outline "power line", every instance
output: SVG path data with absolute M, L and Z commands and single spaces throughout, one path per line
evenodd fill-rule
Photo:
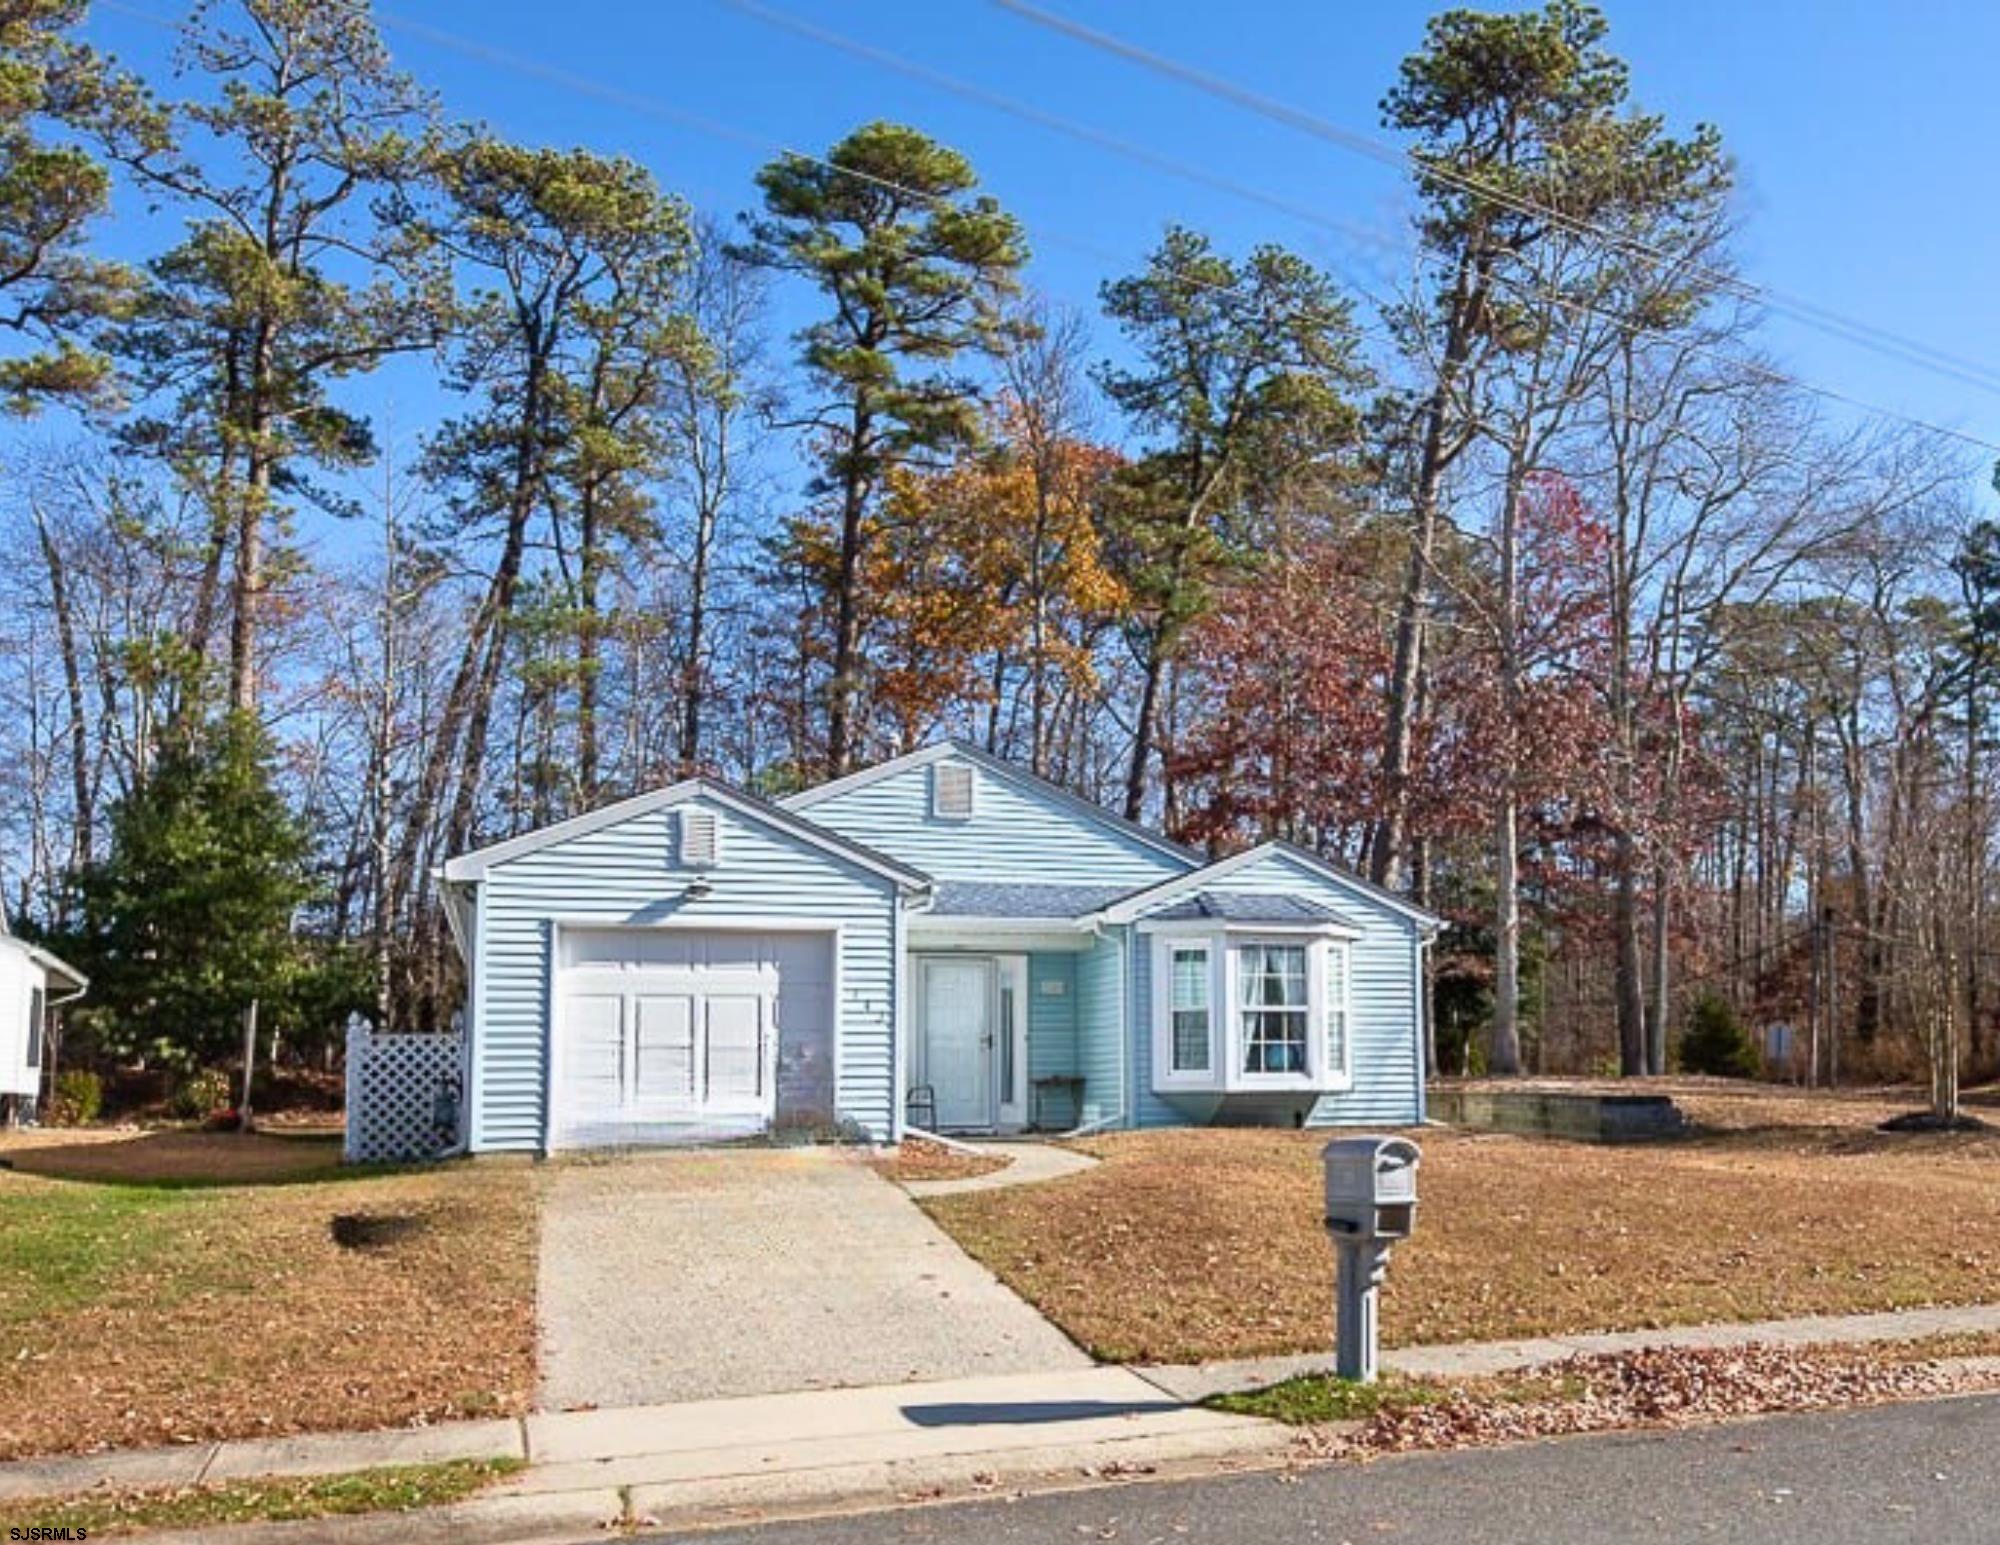
M 1351 237 L 1357 228 L 1324 214 L 1165 155 L 1150 148 L 1060 116 L 753 0 L 718 0 L 722 4 L 762 22 L 1092 144 Z M 1723 360 L 1769 383 L 1788 386 L 1867 414 L 1896 420 L 2000 455 L 2000 444 L 1863 400 L 1720 349 L 1693 344 L 1692 351 L 1700 357 Z M 1515 284 L 1517 290 L 1546 299 L 1574 314 L 1594 316 L 1624 326 L 1636 326 L 1634 319 L 1592 305 L 1545 286 Z M 1403 171 L 1410 161 L 1401 151 L 1324 124 L 1325 132 L 1369 148 L 1368 152 Z M 1360 334 L 1396 344 L 1394 338 L 1378 329 L 1356 328 Z M 1439 271 L 1439 260 L 1417 255 L 1417 265 Z M 1006 7 L 1034 13 L 1007 0 L 997 0 Z M 1228 286 L 1208 284 L 1211 289 L 1242 294 Z M 1189 283 L 1204 284 L 1188 274 L 1180 276 Z M 1079 33 L 1092 38 L 1101 36 L 1079 27 Z
M 717 0 L 720 5 L 759 22 L 1157 170 L 1197 186 L 1203 186 L 1270 209 L 1380 253 L 1408 256 L 1410 245 L 1378 226 L 1360 226 L 1306 205 L 1168 155 L 1156 149 L 1006 95 L 755 0 Z M 1366 296 L 1368 289 L 1343 272 L 1337 275 L 1352 289 Z
M 793 147 L 778 139 L 674 106 L 650 94 L 614 86 L 578 72 L 504 50 L 395 13 L 377 11 L 377 20 L 387 29 L 416 37 L 446 51 L 713 136 L 744 144 L 870 184 L 920 203 L 945 204 L 943 198 Z M 2000 443 L 1860 399 L 1707 345 L 1689 343 L 1688 350 L 1699 357 L 1717 359 L 1768 382 L 1791 387 L 1876 417 L 1896 421 L 2000 456 Z M 1129 260 L 1126 255 L 1045 229 L 1041 234 L 1051 243 L 1115 265 Z M 99 0 L 103 8 L 178 32 L 183 25 L 119 0 Z M 1548 290 L 1535 291 L 1567 310 L 1629 325 L 1631 321 Z M 1249 299 L 1244 290 L 1184 273 L 1175 277 L 1196 287 Z M 1357 335 L 1386 338 L 1379 330 L 1355 326 Z M 1015 0 L 996 0 L 1011 7 Z
M 1467 174 L 1458 172 L 1181 61 L 1024 0 L 992 0 L 997 6 L 1023 19 L 1177 81 L 1297 131 L 1402 171 L 1410 169 L 1491 203 L 1537 217 L 1657 263 L 1683 267 L 1713 287 L 1764 306 L 1837 337 L 1984 390 L 2000 393 L 2000 371 L 1819 303 L 1677 255 Z

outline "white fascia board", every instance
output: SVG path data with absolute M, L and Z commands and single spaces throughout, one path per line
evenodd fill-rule
M 1311 921 L 1258 921 L 1243 919 L 1201 918 L 1151 919 L 1142 917 L 1134 924 L 1140 934 L 1183 935 L 1283 936 L 1322 937 L 1352 940 L 1362 937 L 1362 930 L 1333 920 Z
M 912 925 L 916 930 L 977 931 L 1087 936 L 1093 931 L 1085 921 L 1060 918 L 1020 917 L 1016 918 L 928 912 L 913 914 Z
M 440 897 L 448 928 L 462 961 L 470 965 L 471 957 L 468 916 L 473 906 L 472 897 L 476 889 L 476 882 L 454 881 L 448 880 L 442 871 L 433 871 L 439 885 Z
M 1172 877 L 1119 900 L 1097 914 L 1106 923 L 1132 923 L 1160 905 L 1267 858 L 1285 858 L 1360 896 L 1373 899 L 1407 917 L 1423 931 L 1433 934 L 1444 925 L 1441 919 L 1291 843 L 1269 841 L 1183 875 Z
M 681 802 L 704 791 L 703 780 L 691 779 L 641 794 L 448 860 L 443 867 L 443 879 L 453 883 L 478 881 L 494 865 Z
M 63 1002 L 78 996 L 89 986 L 88 977 L 49 951 L 31 943 L 17 935 L 8 932 L 0 934 L 0 946 L 10 946 L 29 962 L 42 970 L 46 976 L 57 978 L 71 990 Z
M 779 803 L 787 810 L 807 810 L 829 798 L 869 786 L 882 779 L 909 770 L 922 768 L 955 755 L 997 778 L 1051 798 L 1084 817 L 1127 836 L 1178 862 L 1198 866 L 1200 858 L 1184 847 L 1044 777 L 964 741 L 948 739 L 788 796 Z
M 1102 909 L 1097 915 L 1106 924 L 1124 924 L 1136 921 L 1157 906 L 1166 903 L 1187 892 L 1224 877 L 1277 851 L 1277 844 L 1266 843 L 1137 891 Z
M 707 778 L 694 778 L 625 800 L 447 861 L 443 872 L 446 882 L 465 883 L 480 881 L 492 866 L 700 796 L 711 799 L 752 821 L 792 836 L 835 857 L 892 880 L 903 890 L 925 892 L 932 884 L 926 875 L 829 831 L 781 807 L 770 805 Z
M 924 767 L 951 754 L 955 748 L 951 742 L 945 741 L 875 764 L 821 784 L 817 784 L 784 797 L 779 803 L 784 809 L 796 811 L 808 809 L 826 799 L 874 784 L 882 779 L 904 771 Z

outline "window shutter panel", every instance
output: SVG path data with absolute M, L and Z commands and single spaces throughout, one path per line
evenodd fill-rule
M 934 765 L 932 771 L 933 814 L 940 819 L 965 820 L 972 816 L 974 803 L 974 782 L 972 768 L 958 763 L 941 762 Z
M 693 869 L 713 868 L 718 864 L 720 839 L 718 818 L 712 811 L 699 809 L 683 809 L 679 816 L 679 854 L 681 867 Z

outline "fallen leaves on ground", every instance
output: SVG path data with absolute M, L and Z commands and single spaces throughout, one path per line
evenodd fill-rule
M 1441 1400 L 1387 1406 L 1354 1431 L 1310 1428 L 1302 1441 L 1309 1451 L 1327 1455 L 1366 1457 L 1388 1453 L 1507 1443 L 1633 1427 L 1674 1427 L 1771 1413 L 1813 1411 L 1948 1394 L 1987 1380 L 1937 1360 L 1908 1361 L 1858 1348 L 1823 1347 L 1801 1348 L 1755 1344 L 1727 1349 L 1657 1348 L 1617 1354 L 1582 1356 L 1527 1374 L 1451 1389 Z
M 324 1179 L 322 1145 L 272 1140 L 293 1152 L 289 1171 L 259 1139 L 213 1138 L 240 1167 L 219 1172 L 236 1183 L 198 1186 L 193 1150 L 138 1140 L 89 1148 L 91 1179 L 0 1172 L 0 1457 L 320 1430 L 405 1425 L 525 1410 L 534 1379 L 535 1179 L 518 1166 L 462 1163 L 409 1172 L 343 1171 Z M 364 1223 L 370 1247 L 341 1243 L 335 1220 Z M 130 1148 L 121 1170 L 114 1149 Z
M 1673 1142 L 1610 1146 L 1441 1129 L 1413 1133 L 1424 1150 L 1416 1235 L 1394 1252 L 1381 1302 L 1384 1344 L 1400 1346 L 1975 1303 L 1994 1299 L 2000 1278 L 2000 1134 L 1894 1135 L 1873 1130 L 1884 1114 L 1907 1105 L 1907 1091 L 1834 1098 L 1709 1082 L 1677 1096 L 1704 1130 Z M 1333 1258 L 1321 1222 L 1320 1133 L 1210 1128 L 1112 1134 L 1078 1144 L 1104 1161 L 1093 1169 L 1044 1184 L 928 1199 L 923 1205 L 963 1246 L 1087 1347 L 1110 1360 L 1180 1362 L 1321 1351 L 1331 1346 Z
M 907 1138 L 894 1150 L 871 1160 L 872 1167 L 882 1176 L 898 1183 L 964 1179 L 987 1175 L 1009 1167 L 1014 1161 L 1008 1156 L 973 1152 L 917 1138 Z

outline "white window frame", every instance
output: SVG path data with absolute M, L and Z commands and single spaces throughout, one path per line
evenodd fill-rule
M 1226 1016 L 1226 1005 L 1221 996 L 1220 950 L 1214 938 L 1206 932 L 1196 935 L 1168 932 L 1156 935 L 1153 946 L 1154 1000 L 1154 1082 L 1156 1088 L 1204 1090 L 1216 1087 L 1225 1036 L 1217 1033 Z M 1177 1067 L 1173 1016 L 1173 966 L 1176 953 L 1199 951 L 1206 962 L 1208 1031 L 1207 1038 L 1207 1067 L 1199 1071 Z
M 1244 1087 L 1317 1087 L 1317 1074 L 1324 1064 L 1323 991 L 1316 991 L 1315 970 L 1323 970 L 1324 962 L 1315 941 L 1295 936 L 1256 936 L 1239 934 L 1228 937 L 1232 1061 L 1229 1074 Z M 1298 949 L 1306 1001 L 1301 1005 L 1278 1008 L 1272 1012 L 1296 1014 L 1302 1020 L 1304 1066 L 1297 1070 L 1250 1070 L 1247 1065 L 1250 1040 L 1246 1017 L 1257 1008 L 1243 1001 L 1242 957 L 1249 951 L 1273 948 Z
M 1353 951 L 1350 939 L 1330 938 L 1322 943 L 1319 964 L 1320 980 L 1324 997 L 1319 1018 L 1325 1066 L 1321 1087 L 1347 1091 L 1353 1084 L 1354 1015 L 1353 1008 Z M 1327 979 L 1335 960 L 1340 962 L 1340 995 L 1337 1003 Z M 1335 1013 L 1340 1015 L 1341 1025 L 1337 1058 L 1331 1043 L 1330 1022 Z
M 1355 1021 L 1352 984 L 1354 931 L 1340 927 L 1228 924 L 1211 920 L 1176 920 L 1140 925 L 1152 938 L 1152 967 L 1153 1087 L 1160 1092 L 1242 1093 L 1284 1091 L 1344 1092 L 1353 1088 Z M 1303 945 L 1306 951 L 1306 1066 L 1303 1072 L 1254 1073 L 1244 1069 L 1246 1047 L 1239 966 L 1245 945 Z M 1209 1071 L 1199 1074 L 1175 1068 L 1172 1016 L 1172 963 L 1175 950 L 1205 949 L 1209 961 L 1210 1015 Z M 1343 1000 L 1338 1006 L 1329 1001 L 1331 953 L 1337 949 L 1344 956 Z M 1329 1017 L 1336 1011 L 1344 1015 L 1344 1034 L 1336 1059 L 1328 1037 Z

